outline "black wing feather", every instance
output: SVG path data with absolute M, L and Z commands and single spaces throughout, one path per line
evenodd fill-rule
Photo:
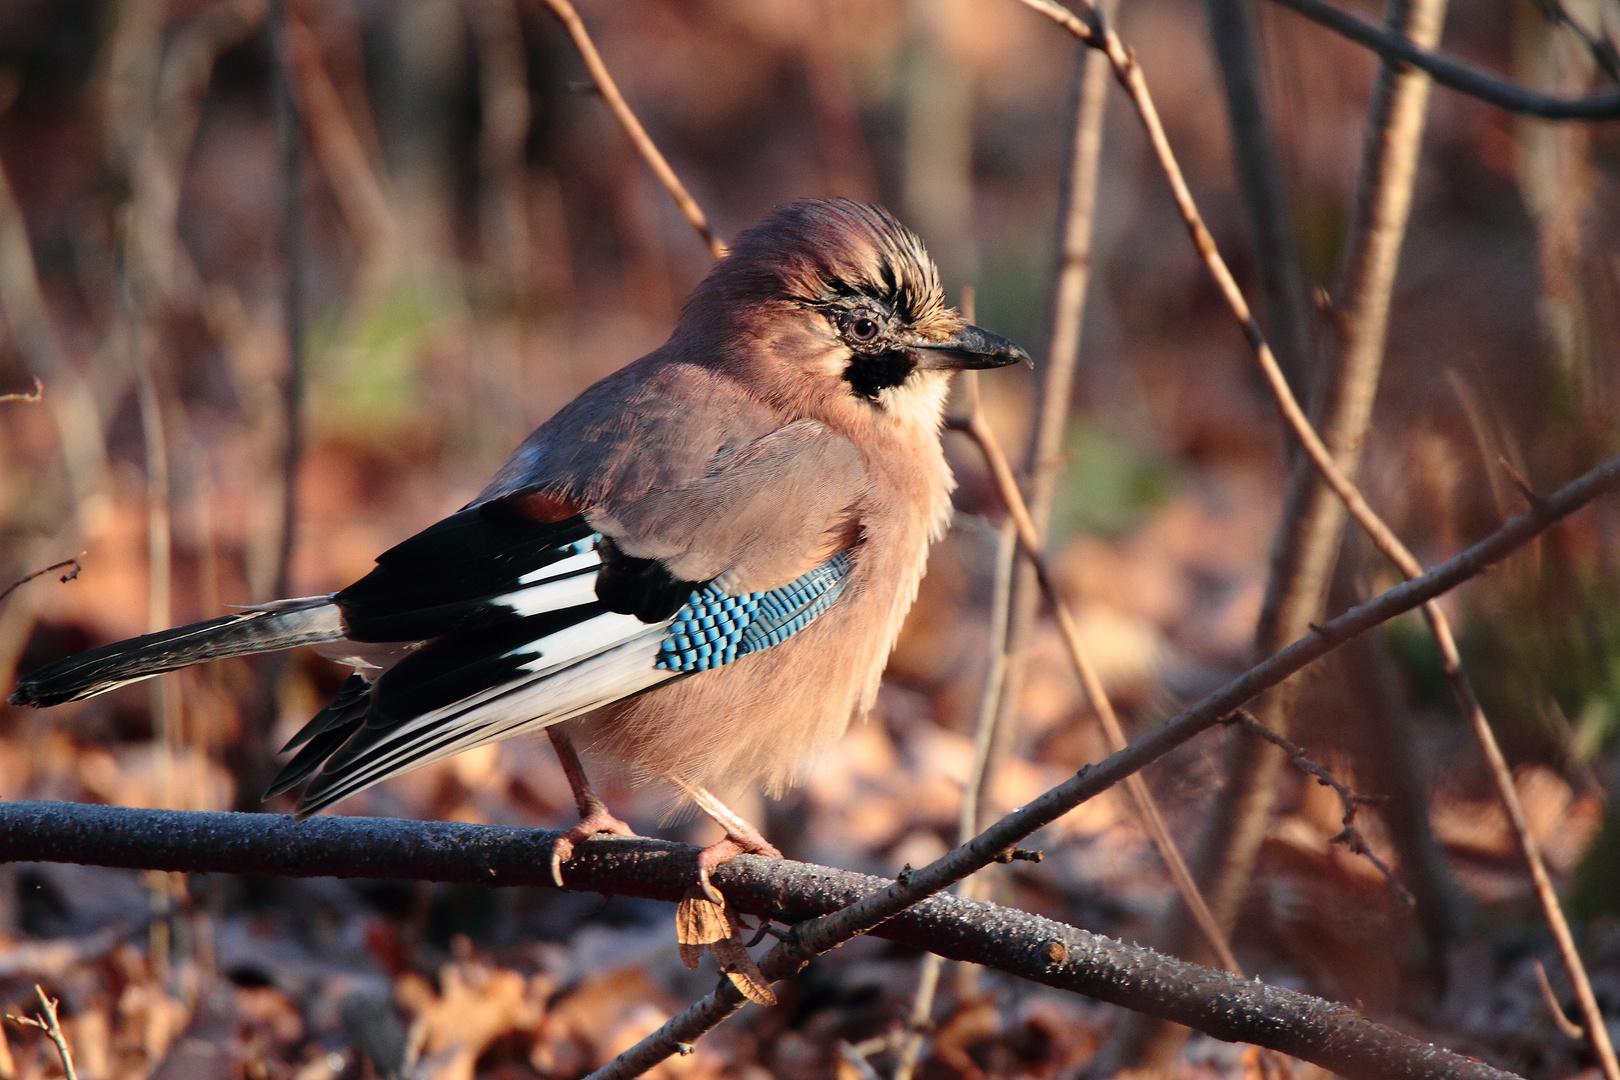
M 523 651 L 523 646 L 600 614 L 605 609 L 600 602 L 531 616 L 470 633 L 461 633 L 435 641 L 405 657 L 380 679 L 366 731 L 382 731 L 512 680 L 537 654 L 537 650 Z
M 423 715 L 504 686 L 522 687 L 525 668 L 539 653 L 525 646 L 608 612 L 633 615 L 649 625 L 670 618 L 704 582 L 680 581 L 660 561 L 627 556 L 606 536 L 596 542 L 601 564 L 580 570 L 596 575 L 596 601 L 525 616 L 495 599 L 526 587 L 520 579 L 572 555 L 596 530 L 579 513 L 555 522 L 537 521 L 504 499 L 459 511 L 382 554 L 373 572 L 335 595 L 349 640 L 365 642 L 427 641 L 372 682 L 357 674 L 345 683 L 335 699 L 294 737 L 285 749 L 298 752 L 277 777 L 266 798 L 310 780 L 300 802 L 300 813 L 309 813 L 344 796 L 360 774 L 382 754 L 395 752 L 390 735 Z M 453 724 L 441 732 L 423 731 L 410 756 L 418 758 L 465 733 Z
M 596 586 L 597 595 L 611 612 L 634 615 L 644 622 L 653 623 L 673 616 L 696 589 L 701 588 L 706 582 L 677 579 L 659 560 L 634 557 L 623 553 L 611 539 L 604 537 L 599 546 L 602 563 Z
M 446 518 L 379 556 L 375 570 L 334 596 L 344 613 L 348 638 L 362 642 L 391 642 L 420 640 L 477 629 L 511 617 L 510 610 L 488 604 L 491 599 L 517 587 L 521 577 L 569 556 L 570 546 L 595 532 L 581 514 L 553 523 L 536 522 L 495 503 L 469 508 Z

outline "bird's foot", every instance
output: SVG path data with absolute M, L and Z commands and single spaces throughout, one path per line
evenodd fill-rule
M 710 873 L 721 865 L 742 854 L 757 854 L 779 859 L 783 857 L 781 852 L 750 827 L 746 830 L 729 831 L 724 839 L 701 850 L 697 858 L 699 888 L 708 899 L 717 904 L 724 904 L 724 898 L 710 881 Z
M 571 859 L 576 845 L 602 834 L 630 837 L 638 836 L 629 825 L 609 812 L 606 807 L 599 804 L 585 814 L 577 825 L 567 831 L 555 841 L 551 855 L 551 872 L 554 883 L 560 888 L 565 888 L 562 878 L 561 865 Z

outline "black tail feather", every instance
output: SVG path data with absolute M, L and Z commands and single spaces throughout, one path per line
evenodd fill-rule
M 119 686 L 206 661 L 341 639 L 343 634 L 337 607 L 325 596 L 295 600 L 122 641 L 71 656 L 38 669 L 22 679 L 8 699 L 11 704 L 43 707 L 91 697 Z
M 363 726 L 369 709 L 373 684 L 357 672 L 348 678 L 332 701 L 304 726 L 283 749 L 283 753 L 301 748 L 292 760 L 278 773 L 263 796 L 266 801 L 297 786 L 313 774 Z

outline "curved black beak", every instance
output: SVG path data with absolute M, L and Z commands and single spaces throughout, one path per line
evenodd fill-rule
M 1030 357 L 1020 346 L 1008 339 L 970 324 L 948 339 L 936 342 L 911 341 L 906 343 L 921 368 L 935 370 L 987 369 L 1021 363 L 1033 367 Z

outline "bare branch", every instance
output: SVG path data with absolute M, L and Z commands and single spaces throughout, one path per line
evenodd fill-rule
M 1422 1042 L 1360 1017 L 1352 1007 L 1203 968 L 1038 916 L 952 895 L 934 895 L 873 930 L 882 937 L 1124 1007 L 1152 1012 L 1226 1040 L 1256 1043 L 1315 1062 L 1353 1080 L 1510 1080 L 1511 1074 Z M 0 803 L 0 860 L 67 862 L 200 873 L 246 873 L 440 881 L 549 887 L 549 853 L 559 831 L 351 817 L 320 817 L 297 823 L 288 815 L 164 811 L 62 803 Z M 797 935 L 805 946 L 817 943 L 817 927 L 905 887 L 885 879 L 783 860 L 743 855 L 715 870 L 715 880 L 738 911 L 811 927 Z M 570 864 L 570 882 L 581 891 L 679 901 L 691 884 L 697 848 L 654 840 L 610 838 L 580 844 Z
M 977 408 L 964 420 L 951 424 L 971 437 L 985 457 L 999 491 L 1017 527 L 1020 544 L 1034 568 L 1036 579 L 1055 617 L 1069 655 L 1087 697 L 1097 714 L 1111 750 L 1118 753 L 1128 742 L 1096 670 L 1084 648 L 1075 619 L 1053 583 L 1041 553 L 1036 528 L 1013 477 L 1009 463 L 981 410 Z M 1176 890 L 1188 907 L 1223 968 L 1235 974 L 1243 974 L 1224 934 L 1205 901 L 1144 780 L 1135 773 L 1126 779 L 1127 792 L 1157 851 L 1165 863 Z
M 1044 546 L 1061 475 L 1066 466 L 1065 446 L 1090 282 L 1104 129 L 1103 122 L 1112 80 L 1106 58 L 1089 48 L 1077 47 L 1070 96 L 1073 116 L 1062 189 L 1062 218 L 1058 227 L 1058 257 L 1050 294 L 1050 336 L 1042 363 L 1033 420 L 1020 471 L 1031 516 Z M 989 774 L 994 775 L 1010 753 L 1016 740 L 1025 669 L 1023 658 L 1029 647 L 1041 596 L 1032 567 L 1022 562 L 1016 567 L 1003 649 L 1008 658 L 990 746 Z M 1105 12 L 1117 10 L 1119 0 L 1101 0 Z
M 682 184 L 624 99 L 576 11 L 567 0 L 544 0 L 547 5 L 565 26 L 601 94 L 637 150 L 715 258 L 723 258 L 727 250 L 726 245 L 713 234 L 702 210 Z
M 1533 963 L 1538 985 L 1551 1016 L 1561 1033 L 1572 1039 L 1584 1040 L 1586 1036 L 1585 1031 L 1582 1027 L 1569 1020 L 1551 985 L 1544 967 L 1539 959 L 1534 959 Z
M 1316 778 L 1318 783 L 1334 790 L 1340 799 L 1343 811 L 1341 832 L 1330 838 L 1330 843 L 1342 843 L 1352 853 L 1365 857 L 1386 879 L 1403 904 L 1411 907 L 1416 902 L 1387 865 L 1372 851 L 1355 825 L 1355 819 L 1361 806 L 1374 804 L 1383 801 L 1374 797 L 1357 795 L 1326 768 L 1311 761 L 1304 750 L 1261 722 L 1247 710 L 1238 710 L 1231 719 L 1256 736 L 1283 750 L 1297 769 Z
M 279 156 L 279 192 L 281 199 L 281 252 L 284 262 L 283 326 L 287 350 L 287 370 L 283 401 L 285 441 L 282 450 L 282 515 L 273 596 L 290 595 L 289 581 L 296 536 L 297 478 L 304 440 L 304 408 L 307 374 L 303 309 L 305 298 L 303 168 L 304 110 L 296 91 L 299 77 L 295 23 L 289 0 L 270 0 L 265 26 L 273 60 L 272 86 Z
M 1510 480 L 1524 498 L 1528 504 L 1534 505 L 1539 497 L 1527 480 L 1505 457 L 1499 455 L 1497 459 L 1499 465 L 1507 474 Z
M 83 569 L 78 557 L 72 557 L 35 571 L 17 580 L 0 592 L 0 601 L 2 601 L 21 585 L 53 571 L 71 566 L 72 570 L 61 576 L 60 581 L 64 583 L 75 579 Z
M 1609 91 L 1571 100 L 1537 92 L 1480 71 L 1466 64 L 1420 47 L 1404 37 L 1375 26 L 1338 9 L 1322 0 L 1273 0 L 1279 4 L 1324 27 L 1391 60 L 1407 63 L 1428 73 L 1435 82 L 1508 111 L 1553 120 L 1599 121 L 1620 117 L 1620 91 Z
M 47 997 L 41 987 L 36 984 L 36 992 L 43 1011 L 36 1017 L 6 1016 L 11 1020 L 21 1026 L 35 1027 L 43 1031 L 55 1046 L 60 1057 L 67 1080 L 78 1080 L 76 1072 L 65 1036 L 60 1026 L 57 1010 L 58 1001 Z

